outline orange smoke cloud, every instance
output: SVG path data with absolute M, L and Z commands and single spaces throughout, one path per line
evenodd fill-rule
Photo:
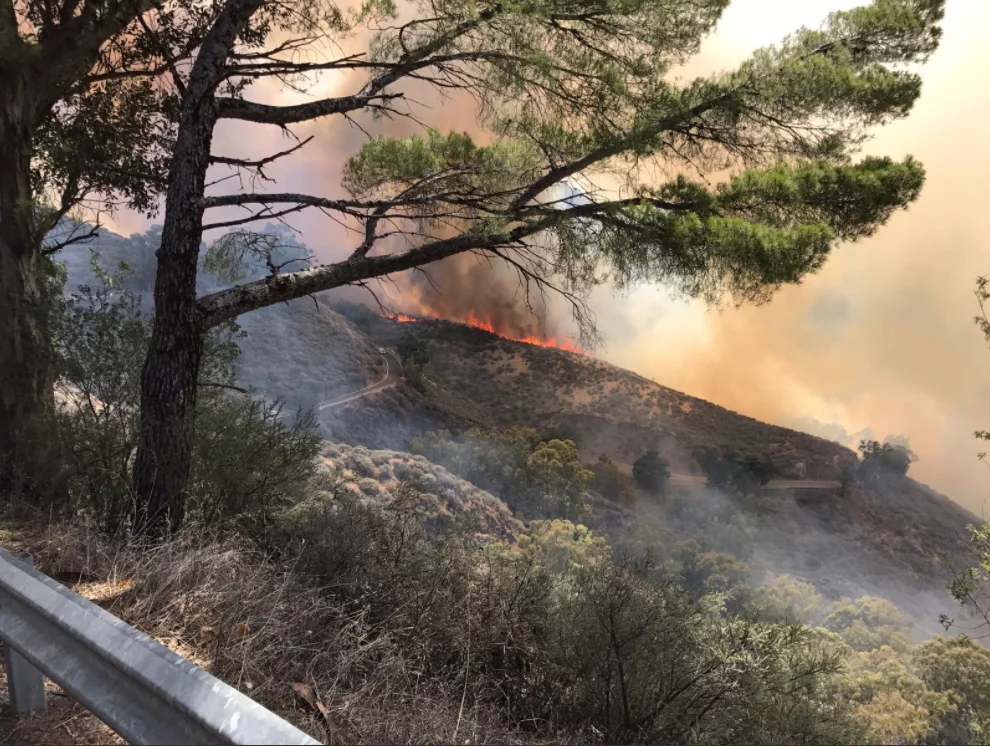
M 985 205 L 990 189 L 990 149 L 983 124 L 990 118 L 990 98 L 973 93 L 982 89 L 977 77 L 989 59 L 979 30 L 990 24 L 990 6 L 971 0 L 948 4 L 943 45 L 921 72 L 924 80 L 923 94 L 909 118 L 877 131 L 866 151 L 900 158 L 910 152 L 925 164 L 928 176 L 921 199 L 866 241 L 840 247 L 820 273 L 796 287 L 784 288 L 768 306 L 709 312 L 696 303 L 668 302 L 649 287 L 635 290 L 623 305 L 595 296 L 613 361 L 671 386 L 757 418 L 792 427 L 801 417 L 839 424 L 850 434 L 868 427 L 879 440 L 888 434 L 905 435 L 920 458 L 910 473 L 980 515 L 990 484 L 990 472 L 974 457 L 981 444 L 973 439 L 973 431 L 990 425 L 990 353 L 971 319 L 978 310 L 972 292 L 976 275 L 990 274 L 990 214 Z M 775 2 L 736 0 L 723 23 L 740 22 L 747 9 L 761 19 Z M 837 2 L 817 2 L 789 5 L 804 14 L 835 9 Z
M 990 427 L 990 354 L 970 320 L 977 309 L 970 293 L 976 276 L 990 273 L 990 213 L 984 205 L 990 190 L 990 151 L 984 130 L 990 111 L 980 75 L 990 57 L 984 49 L 982 30 L 990 26 L 990 5 L 976 0 L 956 0 L 948 5 L 943 46 L 923 69 L 924 91 L 910 118 L 879 130 L 866 150 L 899 158 L 911 152 L 925 163 L 929 176 L 921 200 L 865 242 L 840 248 L 820 273 L 799 286 L 786 288 L 767 306 L 714 313 L 699 304 L 669 301 L 661 288 L 637 288 L 618 302 L 605 288 L 590 297 L 611 361 L 665 384 L 761 419 L 788 426 L 808 418 L 839 425 L 851 434 L 869 427 L 876 436 L 905 435 L 920 458 L 911 473 L 979 513 L 990 475 L 976 459 L 972 430 Z M 530 312 L 504 274 L 458 257 L 429 269 L 440 288 L 434 295 L 410 274 L 398 277 L 399 295 L 391 303 L 423 315 L 431 308 L 448 320 L 491 319 L 492 328 L 511 338 L 548 340 L 567 325 L 566 304 L 552 298 Z M 732 68 L 755 48 L 776 41 L 802 24 L 816 25 L 831 11 L 862 4 L 863 0 L 734 0 L 702 54 L 679 72 L 685 77 Z M 410 118 L 374 122 L 360 115 L 355 123 L 334 117 L 297 128 L 299 136 L 317 135 L 303 154 L 271 169 L 268 175 L 300 192 L 339 196 L 341 167 L 369 132 L 404 135 L 420 130 Z M 425 104 L 415 112 L 420 121 L 485 137 L 476 124 L 474 103 L 465 95 L 442 101 L 426 87 L 414 82 L 408 98 Z M 292 220 L 321 262 L 343 259 L 355 245 L 355 236 L 313 211 Z M 217 153 L 257 157 L 287 147 L 274 129 L 224 121 L 217 133 Z M 317 93 L 348 92 L 359 82 L 354 75 L 327 76 Z M 290 103 L 304 98 L 271 87 L 252 91 L 252 99 Z

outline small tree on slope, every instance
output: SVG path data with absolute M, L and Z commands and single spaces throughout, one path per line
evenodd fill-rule
M 821 267 L 836 242 L 866 237 L 919 194 L 924 171 L 914 159 L 852 158 L 870 128 L 906 116 L 920 93 L 920 77 L 906 67 L 925 60 L 937 47 L 944 0 L 884 0 L 830 16 L 818 30 L 802 29 L 778 45 L 758 50 L 735 71 L 672 83 L 668 72 L 698 50 L 728 4 L 726 0 L 637 0 L 411 3 L 400 12 L 389 0 L 372 0 L 354 14 L 308 0 L 225 0 L 190 69 L 173 73 L 185 92 L 171 168 L 155 292 L 156 320 L 142 385 L 142 432 L 133 481 L 140 521 L 145 527 L 180 522 L 189 468 L 196 377 L 205 330 L 254 309 L 343 285 L 357 284 L 468 252 L 507 262 L 530 287 L 561 291 L 581 310 L 579 292 L 597 283 L 666 282 L 695 297 L 759 301 Z M 408 138 L 371 137 L 343 171 L 344 198 L 290 193 L 240 193 L 204 196 L 210 163 L 257 169 L 272 159 L 240 160 L 211 153 L 214 127 L 224 118 L 278 127 L 357 112 L 415 116 L 406 83 L 471 94 L 493 141 L 482 147 L 463 134 L 430 130 Z M 205 211 L 224 206 L 254 207 L 245 219 L 207 222 L 206 227 L 230 226 L 318 207 L 357 230 L 344 261 L 292 272 L 281 271 L 251 231 L 242 229 L 214 246 L 214 258 L 234 265 L 255 258 L 271 268 L 270 276 L 197 298 L 195 279 Z M 275 77 L 300 85 L 302 77 L 325 69 L 364 77 L 341 96 L 283 105 L 255 102 L 244 95 L 252 81 Z M 361 23 L 375 25 L 368 53 L 318 61 L 299 52 L 335 47 Z M 687 174 L 730 173 L 717 186 Z M 683 173 L 666 181 L 655 174 Z

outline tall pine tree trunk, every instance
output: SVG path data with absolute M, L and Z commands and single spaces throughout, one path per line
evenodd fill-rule
M 160 536 L 167 528 L 178 529 L 182 525 L 192 458 L 196 397 L 205 328 L 197 306 L 196 285 L 204 209 L 203 202 L 206 174 L 210 161 L 213 132 L 218 116 L 214 90 L 223 78 L 226 61 L 238 34 L 263 0 L 228 0 L 201 46 L 184 92 L 180 124 L 169 176 L 161 247 L 157 253 L 158 262 L 155 289 L 155 315 L 151 343 L 142 373 L 140 436 L 134 474 L 134 518 L 138 531 Z
M 50 350 L 47 306 L 40 243 L 43 238 L 38 232 L 31 181 L 32 136 L 34 113 L 31 109 L 31 80 L 26 71 L 12 67 L 0 67 L 0 493 L 33 488 L 32 469 L 35 465 L 33 441 L 38 434 L 41 421 L 53 406 L 53 368 Z
M 168 528 L 177 529 L 183 522 L 187 486 L 191 468 L 197 386 L 205 331 L 200 324 L 197 309 L 196 284 L 203 215 L 202 198 L 215 118 L 214 107 L 206 102 L 199 110 L 190 112 L 181 131 L 170 173 L 161 246 L 157 253 L 158 262 L 154 296 L 155 312 L 151 343 L 143 369 L 141 383 L 141 420 L 138 449 L 134 472 L 134 518 L 138 531 L 160 535 Z

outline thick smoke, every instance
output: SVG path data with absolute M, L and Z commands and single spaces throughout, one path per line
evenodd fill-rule
M 439 263 L 419 273 L 412 273 L 400 283 L 402 309 L 416 314 L 466 322 L 472 319 L 489 322 L 497 333 L 514 338 L 536 337 L 542 339 L 552 337 L 563 338 L 571 334 L 571 324 L 566 316 L 567 303 L 551 292 L 545 293 L 533 284 L 529 285 L 510 267 L 498 259 L 490 260 L 472 255 L 461 255 Z
M 920 458 L 911 473 L 980 513 L 988 481 L 971 433 L 990 424 L 989 354 L 970 320 L 976 309 L 970 293 L 975 276 L 989 272 L 985 249 L 990 222 L 984 203 L 990 187 L 990 157 L 983 125 L 990 117 L 990 99 L 978 95 L 980 60 L 987 60 L 981 31 L 990 21 L 990 6 L 977 0 L 957 0 L 948 7 L 943 46 L 922 70 L 924 93 L 908 119 L 878 131 L 866 151 L 900 158 L 909 152 L 924 161 L 929 175 L 921 200 L 866 242 L 841 248 L 820 273 L 799 287 L 786 288 L 766 307 L 707 314 L 700 305 L 669 302 L 663 289 L 643 288 L 617 299 L 606 290 L 593 296 L 592 307 L 600 322 L 610 360 L 673 387 L 758 418 L 790 427 L 799 416 L 837 423 L 851 434 L 865 429 L 906 435 Z M 381 288 L 396 310 L 435 311 L 450 318 L 464 318 L 471 311 L 519 333 L 567 334 L 569 314 L 554 300 L 543 321 L 541 304 L 531 318 L 511 272 L 479 266 L 467 257 L 429 270 L 442 292 L 434 292 L 426 278 L 409 272 Z M 775 42 L 802 24 L 814 26 L 831 11 L 861 4 L 859 0 L 735 0 L 701 54 L 680 71 L 685 78 L 733 68 L 756 47 Z M 303 154 L 268 170 L 278 189 L 339 196 L 341 167 L 365 139 L 365 131 L 404 135 L 419 130 L 409 118 L 375 122 L 359 117 L 354 123 L 335 117 L 297 128 L 298 136 L 317 135 Z M 464 97 L 442 100 L 423 86 L 415 86 L 416 119 L 446 129 L 464 130 L 479 136 L 473 103 Z M 352 232 L 314 211 L 291 220 L 321 261 L 341 260 L 359 240 Z M 257 157 L 288 146 L 276 129 L 228 121 L 217 130 L 217 153 Z M 356 77 L 336 74 L 322 80 L 315 93 L 347 92 L 357 85 Z M 272 86 L 251 91 L 254 99 L 290 103 L 306 98 Z M 139 216 L 121 214 L 117 223 L 125 234 L 148 226 Z

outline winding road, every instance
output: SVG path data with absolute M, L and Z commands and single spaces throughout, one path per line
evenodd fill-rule
M 396 385 L 401 377 L 401 373 L 396 372 L 401 370 L 401 362 L 396 353 L 384 348 L 378 348 L 385 362 L 385 377 L 380 381 L 357 391 L 321 402 L 315 407 L 318 411 L 342 405 Z M 389 355 L 395 362 L 395 368 L 389 364 Z

